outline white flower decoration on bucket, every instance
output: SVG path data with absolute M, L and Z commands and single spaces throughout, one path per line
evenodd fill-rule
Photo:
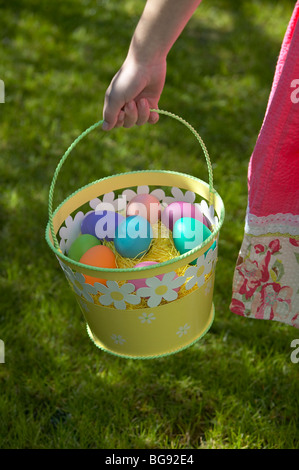
M 61 239 L 60 244 L 60 248 L 63 253 L 67 253 L 70 247 L 73 242 L 79 235 L 81 231 L 81 223 L 85 216 L 83 212 L 79 211 L 73 219 L 72 216 L 68 216 L 65 221 L 65 226 L 61 227 L 59 231 L 59 235 Z
M 146 279 L 145 282 L 148 287 L 142 287 L 137 290 L 137 294 L 141 297 L 148 297 L 147 305 L 151 308 L 157 307 L 164 298 L 167 301 L 172 301 L 178 298 L 178 293 L 175 289 L 179 288 L 185 281 L 185 276 L 176 277 L 176 272 L 170 272 L 165 274 L 161 280 L 157 277 L 154 277 Z
M 119 197 L 115 199 L 115 195 L 113 191 L 108 193 L 104 194 L 102 200 L 100 198 L 96 198 L 90 201 L 89 204 L 91 208 L 98 211 L 109 210 L 119 211 L 124 210 L 126 206 L 126 202 L 125 198 L 121 197 Z
M 74 272 L 67 266 L 59 260 L 61 266 L 67 278 L 76 294 L 81 295 L 89 302 L 95 303 L 91 295 L 89 294 L 93 294 L 96 295 L 97 293 L 97 289 L 93 286 L 85 282 L 85 278 L 82 273 Z
M 99 283 L 95 283 L 94 286 L 97 290 L 103 294 L 105 294 L 99 297 L 99 302 L 103 305 L 108 306 L 113 304 L 116 309 L 122 310 L 126 310 L 126 302 L 130 304 L 135 305 L 139 304 L 141 300 L 139 296 L 135 294 L 130 294 L 134 291 L 135 287 L 132 283 L 126 283 L 121 286 L 119 286 L 117 282 L 112 280 L 108 280 L 106 285 Z
M 209 221 L 211 224 L 212 225 L 216 226 L 218 222 L 218 218 L 219 217 L 215 216 L 214 210 L 214 206 L 213 205 L 209 206 L 205 200 L 202 200 L 200 204 L 195 203 L 203 214 Z
M 150 192 L 149 187 L 150 186 L 144 185 L 142 186 L 138 186 L 137 188 L 137 192 L 136 192 L 131 189 L 127 189 L 123 191 L 122 196 L 124 196 L 129 203 L 134 196 L 144 194 L 149 194 L 157 198 L 159 201 L 164 200 L 165 196 L 165 192 L 161 189 L 156 189 Z
M 190 327 L 187 323 L 183 326 L 178 328 L 180 329 L 175 333 L 181 338 L 184 335 L 186 335 Z
M 156 319 L 156 318 L 153 313 L 148 313 L 144 312 L 139 318 L 141 321 L 141 323 L 146 323 L 151 324 L 152 321 Z
M 165 197 L 163 201 L 164 202 L 168 204 L 169 204 L 176 201 L 181 201 L 191 203 L 193 203 L 195 199 L 195 193 L 187 190 L 185 193 L 185 195 L 181 189 L 176 187 L 172 187 L 171 192 L 173 195 L 173 197 Z
M 127 341 L 120 335 L 112 334 L 111 339 L 113 340 L 115 344 L 119 344 L 121 345 L 125 342 Z
M 193 277 L 188 280 L 185 286 L 187 290 L 191 289 L 197 284 L 198 287 L 201 287 L 205 282 L 205 276 L 211 272 L 214 267 L 214 262 L 217 256 L 217 247 L 213 250 L 211 249 L 206 253 L 206 257 L 204 254 L 197 259 L 196 265 L 188 268 L 185 273 L 186 278 Z

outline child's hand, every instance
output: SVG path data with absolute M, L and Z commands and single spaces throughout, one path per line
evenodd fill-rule
M 164 86 L 166 73 L 166 59 L 157 64 L 151 65 L 137 63 L 134 59 L 128 56 L 121 68 L 112 80 L 106 92 L 103 113 L 104 122 L 103 125 L 103 130 L 109 130 L 115 127 L 124 127 L 129 128 L 136 124 L 141 125 L 148 123 L 156 123 L 160 116 L 156 113 L 150 112 L 150 108 L 158 109 L 158 102 Z

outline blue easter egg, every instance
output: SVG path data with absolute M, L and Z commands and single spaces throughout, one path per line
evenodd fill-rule
M 114 241 L 115 247 L 119 254 L 124 257 L 131 258 L 140 257 L 148 250 L 153 237 L 153 232 L 150 223 L 144 218 L 140 216 L 130 216 L 118 225 Z
M 96 211 L 88 213 L 84 218 L 81 224 L 81 234 L 89 234 L 94 236 L 101 240 L 111 241 L 114 239 L 117 226 L 126 218 L 115 211 L 102 210 L 104 211 Z
M 199 245 L 211 235 L 211 231 L 209 230 L 207 226 L 200 221 L 189 217 L 185 217 L 177 220 L 174 225 L 173 230 L 173 238 L 174 244 L 179 253 L 183 254 L 191 250 Z M 211 248 L 214 249 L 216 245 L 215 241 L 214 244 L 204 253 L 206 254 Z M 196 259 L 189 264 L 196 264 Z

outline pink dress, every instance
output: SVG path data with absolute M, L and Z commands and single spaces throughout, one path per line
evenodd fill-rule
M 249 164 L 248 177 L 248 203 L 244 237 L 234 274 L 232 299 L 230 309 L 234 313 L 251 318 L 279 321 L 299 328 L 299 1 L 297 1 L 282 44 L 264 120 Z

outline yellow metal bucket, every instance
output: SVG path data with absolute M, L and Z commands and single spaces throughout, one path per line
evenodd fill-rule
M 63 156 L 57 167 L 51 184 L 49 196 L 49 220 L 46 230 L 46 241 L 57 257 L 81 309 L 87 324 L 87 331 L 94 344 L 103 350 L 122 357 L 143 359 L 159 357 L 177 352 L 191 345 L 198 340 L 209 330 L 214 318 L 213 291 L 217 258 L 219 231 L 224 221 L 224 205 L 220 196 L 213 187 L 212 167 L 206 147 L 193 127 L 181 118 L 166 111 L 154 110 L 159 113 L 172 117 L 187 126 L 200 143 L 206 159 L 209 175 L 209 183 L 189 175 L 168 171 L 136 171 L 103 178 L 81 188 L 65 199 L 54 212 L 52 208 L 53 195 L 57 177 L 64 162 L 77 143 L 92 130 L 101 125 L 103 121 L 99 121 L 84 132 L 76 139 Z M 80 233 L 80 223 L 85 214 L 81 210 L 82 206 L 95 200 L 103 200 L 105 195 L 130 189 L 132 193 L 144 192 L 149 194 L 154 188 L 164 188 L 159 190 L 161 202 L 180 200 L 188 195 L 189 200 L 200 200 L 201 208 L 211 223 L 211 235 L 200 245 L 184 254 L 154 265 L 138 268 L 114 269 L 93 267 L 73 260 L 68 257 L 66 248 L 68 243 L 66 225 L 73 228 L 73 234 Z M 130 281 L 144 278 L 148 287 L 147 298 L 142 298 L 130 288 Z M 105 279 L 106 287 L 99 290 L 85 282 L 84 275 Z M 165 187 L 170 189 L 172 196 L 165 196 Z

